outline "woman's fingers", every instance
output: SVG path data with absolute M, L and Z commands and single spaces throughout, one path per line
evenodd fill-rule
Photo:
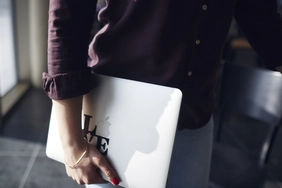
M 98 170 L 97 166 L 93 164 L 92 160 L 90 160 L 90 156 L 88 154 L 88 156 L 83 158 L 79 164 L 74 167 L 70 167 L 66 165 L 66 169 L 67 175 L 73 179 L 76 182 L 81 185 L 88 184 L 96 184 L 107 183 L 107 181 L 103 179 L 98 171 Z
M 98 184 L 102 184 L 107 183 L 107 181 L 103 179 L 97 170 L 93 170 L 92 172 L 94 173 L 90 176 L 85 177 L 83 178 L 83 182 L 86 184 L 95 184 L 93 183 Z
M 110 180 L 112 184 L 116 186 L 118 185 L 120 181 L 117 174 L 109 164 L 104 156 L 99 153 L 97 153 L 95 152 L 96 148 L 94 150 L 95 153 L 92 156 L 93 156 L 92 158 L 94 165 L 96 165 L 101 172 L 105 174 L 108 179 L 109 180 Z M 91 152 L 91 150 L 89 151 Z M 90 154 L 91 157 L 91 153 Z
M 108 182 L 101 177 L 100 172 L 104 173 L 108 179 L 108 181 L 109 179 L 114 186 L 118 185 L 120 181 L 117 174 L 109 164 L 104 156 L 97 150 L 95 146 L 90 146 L 89 148 L 88 146 L 88 151 L 84 157 L 80 160 L 78 164 L 74 166 L 70 166 L 66 165 L 66 169 L 68 176 L 74 179 L 77 183 L 81 185 L 88 184 L 99 184 L 106 183 Z

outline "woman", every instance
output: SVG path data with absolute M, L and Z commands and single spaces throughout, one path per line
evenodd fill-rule
M 168 179 L 167 187 L 183 187 L 206 188 L 208 183 L 212 144 L 212 136 L 213 128 L 212 113 L 214 101 L 214 90 L 217 79 L 217 68 L 233 16 L 241 28 L 250 39 L 264 60 L 268 60 L 268 67 L 273 68 L 281 65 L 278 51 L 281 47 L 281 30 L 275 30 L 271 31 L 267 28 L 273 28 L 273 23 L 281 24 L 281 19 L 277 12 L 277 5 L 276 0 L 259 0 L 254 3 L 249 0 L 244 1 L 236 0 L 201 1 L 191 0 L 106 0 L 106 6 L 99 12 L 99 21 L 105 25 L 91 41 L 91 29 L 93 24 L 97 0 L 50 0 L 48 46 L 48 73 L 43 73 L 44 87 L 45 91 L 52 100 L 55 111 L 60 119 L 58 128 L 65 155 L 66 173 L 79 184 L 97 184 L 88 187 L 111 187 L 111 184 L 100 184 L 107 182 L 102 179 L 97 170 L 98 169 L 107 176 L 112 185 L 118 185 L 120 180 L 118 175 L 110 166 L 105 158 L 93 147 L 88 147 L 88 143 L 83 138 L 80 127 L 81 121 L 82 96 L 92 89 L 92 74 L 97 73 L 179 88 L 184 93 L 179 121 L 179 130 L 176 135 L 175 144 Z M 260 32 L 252 32 L 255 27 L 260 28 Z M 261 37 L 262 32 L 269 37 Z

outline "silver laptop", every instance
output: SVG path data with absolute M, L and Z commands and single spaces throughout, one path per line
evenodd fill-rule
M 182 96 L 182 92 L 178 89 L 151 84 L 106 76 L 97 75 L 98 80 L 97 85 L 90 93 L 85 95 L 83 99 L 83 110 L 82 131 L 89 142 L 93 143 L 93 147 L 97 147 L 104 156 L 106 156 L 121 179 L 120 186 L 132 188 L 164 188 L 166 183 L 178 119 Z M 57 128 L 55 113 L 51 113 L 50 123 L 47 144 L 46 153 L 48 157 L 57 161 L 63 162 L 63 152 L 58 133 Z

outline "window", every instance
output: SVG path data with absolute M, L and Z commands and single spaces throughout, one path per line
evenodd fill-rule
M 13 1 L 9 0 L 0 0 L 0 26 L 1 24 L 0 31 L 0 96 L 2 97 L 10 90 L 16 85 L 17 81 L 16 60 L 15 55 L 14 29 L 13 28 Z

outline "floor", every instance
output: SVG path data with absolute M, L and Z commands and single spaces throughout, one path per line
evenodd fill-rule
M 77 185 L 70 179 L 66 176 L 64 166 L 47 158 L 45 152 L 45 145 L 47 136 L 49 116 L 51 105 L 50 101 L 42 90 L 30 90 L 15 107 L 2 122 L 0 133 L 0 188 L 53 188 L 66 187 L 73 188 L 82 186 Z
M 2 122 L 0 133 L 0 188 L 55 188 L 66 187 L 70 188 L 83 187 L 76 184 L 66 176 L 64 166 L 47 158 L 45 154 L 45 146 L 47 135 L 49 115 L 51 105 L 50 101 L 42 90 L 35 89 L 31 89 L 20 101 L 11 112 Z M 222 143 L 228 144 L 230 146 L 246 150 L 251 153 L 256 154 L 260 147 L 261 137 L 265 130 L 262 125 L 258 128 L 251 124 L 250 129 L 242 131 L 246 123 L 250 123 L 252 120 L 232 115 L 226 119 L 228 125 L 223 131 Z M 282 188 L 282 154 L 280 149 L 282 141 L 281 130 L 272 152 L 267 174 L 267 178 L 263 180 L 264 184 L 263 188 Z M 211 179 L 210 188 L 220 188 L 220 186 Z M 254 130 L 252 139 L 246 134 Z M 213 158 L 213 163 L 219 159 Z M 224 177 L 224 174 L 217 174 L 221 177 Z M 217 121 L 215 111 L 215 122 Z M 232 171 L 232 169 L 227 170 Z

